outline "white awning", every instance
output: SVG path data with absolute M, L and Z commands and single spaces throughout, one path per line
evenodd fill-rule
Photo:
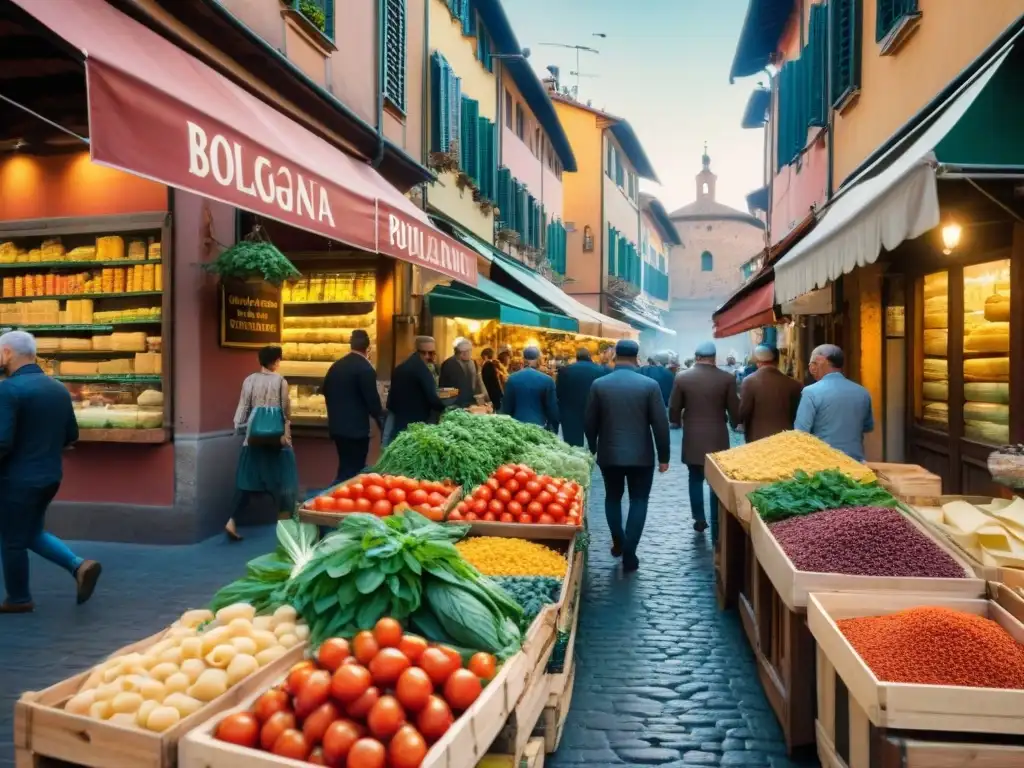
M 676 336 L 676 331 L 671 329 L 666 328 L 636 312 L 618 304 L 615 309 L 623 315 L 630 322 L 648 329 L 657 331 L 664 334 L 672 336 Z
M 815 289 L 822 288 L 842 275 L 876 261 L 883 247 L 891 251 L 903 242 L 920 236 L 941 223 L 935 167 L 935 147 L 958 122 L 984 89 L 1006 59 L 1014 43 L 1014 37 L 937 110 L 931 124 L 914 138 L 913 133 L 846 185 L 822 214 L 816 227 L 774 266 L 776 304 L 783 304 Z

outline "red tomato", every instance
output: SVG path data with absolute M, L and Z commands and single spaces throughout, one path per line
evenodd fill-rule
M 384 479 L 383 476 L 377 473 L 367 473 L 361 478 L 364 483 L 369 484 L 374 484 L 381 485 Z
M 428 495 L 428 504 L 431 506 L 444 506 L 447 501 L 447 496 L 438 492 L 433 492 Z
M 514 522 L 516 518 L 511 512 L 504 512 L 499 515 L 500 522 L 509 523 Z
M 564 492 L 560 491 L 559 493 L 555 495 L 554 501 L 562 506 L 567 507 L 570 503 L 570 499 Z
M 332 680 L 331 672 L 318 669 L 311 673 L 296 693 L 294 701 L 296 714 L 300 719 L 305 718 L 325 703 L 330 696 Z
M 495 478 L 491 477 L 486 481 L 486 485 L 495 491 L 499 486 L 500 488 L 500 483 Z
M 506 511 L 516 517 L 523 514 L 524 508 L 522 504 L 516 501 L 510 501 L 506 506 Z
M 507 505 L 512 499 L 512 493 L 508 489 L 504 488 L 500 488 L 495 494 L 495 499 Z
M 301 761 L 306 760 L 312 748 L 301 731 L 291 728 L 283 731 L 277 738 L 272 746 L 271 751 L 275 755 Z
M 284 691 L 278 688 L 269 690 L 260 696 L 255 703 L 253 710 L 257 718 L 261 723 L 265 722 L 274 714 L 281 711 L 290 711 L 291 702 L 288 694 Z
M 350 498 L 351 494 L 350 489 L 346 486 L 339 486 L 332 491 L 332 495 L 337 499 L 346 499 Z
M 343 661 L 351 656 L 351 651 L 350 646 L 347 640 L 343 638 L 331 638 L 324 641 L 321 645 L 317 653 L 317 661 L 321 667 L 332 673 L 340 667 Z
M 371 738 L 360 738 L 352 747 L 348 755 L 346 764 L 347 768 L 384 768 L 387 761 L 387 750 L 381 742 Z
M 328 764 L 336 766 L 345 764 L 346 759 L 354 744 L 361 738 L 363 731 L 358 725 L 350 720 L 341 719 L 330 725 L 324 735 L 323 740 L 324 755 Z
M 497 520 L 497 516 L 492 512 L 486 512 L 481 519 L 487 522 L 493 522 Z
M 530 481 L 533 477 L 532 473 L 524 469 L 519 469 L 515 474 L 514 479 L 522 485 Z
M 363 495 L 364 491 L 364 485 L 360 482 L 353 482 L 348 485 L 350 492 L 352 498 L 357 498 Z
M 248 712 L 239 712 L 225 718 L 218 725 L 215 732 L 215 738 L 249 748 L 255 748 L 259 740 L 260 730 L 260 723 L 256 716 Z M 422 703 L 426 704 L 426 697 Z
M 288 729 L 294 729 L 296 726 L 296 717 L 290 712 L 280 711 L 270 716 L 263 725 L 260 732 L 260 745 L 266 751 L 270 751 L 279 736 Z
M 464 516 L 464 520 L 469 521 L 475 521 L 479 519 L 479 516 L 475 512 L 469 511 Z
M 489 500 L 477 499 L 471 504 L 471 513 L 475 514 L 479 516 L 487 511 Z
M 495 478 L 501 483 L 504 483 L 513 478 L 516 470 L 510 466 L 506 465 L 499 468 L 494 474 Z
M 451 674 L 461 666 L 461 658 L 457 661 L 444 652 L 440 647 L 430 647 L 423 652 L 419 660 L 419 667 L 425 671 L 436 686 L 443 685 Z
M 544 508 L 543 504 L 538 501 L 534 501 L 529 504 L 526 510 L 527 514 L 535 518 L 539 516 L 544 513 Z
M 533 500 L 533 496 L 529 492 L 525 490 L 521 490 L 515 494 L 515 501 L 524 506 L 529 504 Z
M 312 745 L 320 744 L 329 726 L 340 717 L 340 711 L 335 703 L 328 701 L 323 704 L 306 717 L 303 723 L 302 731 L 308 743 Z
M 559 492 L 559 487 L 553 480 L 544 485 L 544 490 L 553 496 Z
M 341 498 L 337 500 L 337 511 L 343 513 L 350 513 L 356 511 L 357 507 L 357 502 L 352 500 L 351 498 Z
M 505 511 L 505 506 L 500 500 L 494 499 L 489 503 L 488 508 L 488 512 L 495 515 L 499 515 Z
M 473 492 L 473 498 L 475 499 L 489 502 L 493 497 L 493 489 L 486 485 L 481 485 Z
M 388 491 L 387 500 L 393 505 L 397 505 L 406 501 L 407 497 L 405 490 L 396 487 Z
M 445 700 L 453 709 L 462 710 L 468 709 L 481 693 L 482 687 L 480 680 L 474 673 L 467 669 L 457 669 L 446 680 L 443 690 Z
M 518 522 L 521 524 L 533 524 L 533 518 L 528 514 L 523 513 L 518 518 Z
M 392 768 L 419 768 L 428 751 L 426 740 L 413 726 L 403 726 L 395 735 L 388 744 L 388 765 Z
M 392 687 L 404 671 L 410 667 L 411 663 L 407 657 L 396 647 L 385 647 L 379 651 L 369 664 L 369 669 L 375 683 L 380 688 Z M 400 642 L 400 634 L 396 642 Z
M 542 490 L 535 498 L 535 500 L 545 507 L 554 500 L 554 495 L 546 490 Z
M 517 479 L 513 479 L 508 481 L 504 484 L 504 488 L 513 494 L 518 493 L 521 489 L 523 484 L 516 480 Z
M 525 485 L 524 489 L 532 496 L 536 496 L 542 489 L 542 485 L 535 480 L 529 480 Z
M 452 712 L 445 700 L 439 696 L 433 695 L 429 699 L 426 705 L 418 714 L 416 722 L 417 728 L 427 740 L 433 742 L 440 738 L 450 728 L 454 720 Z
M 457 510 L 454 510 L 448 514 L 448 520 L 453 521 L 460 521 L 464 519 L 463 514 Z
M 416 506 L 426 503 L 428 499 L 428 493 L 424 490 L 418 488 L 408 493 L 407 500 L 411 505 Z
M 364 720 L 369 711 L 381 696 L 379 689 L 375 686 L 371 686 L 358 698 L 347 705 L 345 710 L 348 715 L 359 720 Z
M 537 524 L 553 524 L 557 521 L 550 515 L 546 513 L 540 515 L 537 519 Z
M 559 521 L 566 516 L 566 507 L 559 503 L 552 503 L 547 506 L 546 513 L 557 521 Z
M 315 508 L 320 511 L 335 511 L 337 507 L 337 500 L 332 496 L 325 496 L 327 495 L 317 497 L 314 504 Z
M 403 478 L 403 482 L 402 487 L 406 492 L 408 494 L 420 489 L 420 483 L 418 480 L 411 478 Z
M 372 508 L 373 504 L 370 500 L 364 497 L 359 497 L 355 502 L 355 510 L 358 512 L 370 512 Z
M 385 498 L 374 502 L 371 509 L 372 514 L 379 517 L 386 517 L 392 514 L 393 508 L 391 502 Z M 381 488 L 378 486 L 374 486 L 372 487 Z
M 377 485 L 368 485 L 365 489 L 365 497 L 374 502 L 386 499 L 388 492 L 383 486 Z
M 378 738 L 387 739 L 394 735 L 406 721 L 406 714 L 404 709 L 396 698 L 392 696 L 382 696 L 371 709 L 367 716 L 367 724 L 371 733 Z

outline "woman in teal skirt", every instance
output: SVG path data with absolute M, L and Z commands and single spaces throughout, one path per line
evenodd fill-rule
M 259 350 L 258 355 L 261 370 L 247 377 L 243 383 L 239 402 L 234 419 L 236 430 L 245 430 L 246 434 L 236 472 L 236 487 L 231 516 L 224 530 L 231 541 L 240 541 L 242 537 L 238 534 L 235 521 L 253 494 L 265 493 L 271 496 L 279 512 L 294 513 L 298 488 L 298 476 L 290 429 L 290 400 L 287 380 L 277 373 L 283 354 L 280 346 L 267 346 Z M 280 445 L 249 445 L 248 433 L 253 410 L 260 408 L 280 408 L 284 417 L 284 432 Z

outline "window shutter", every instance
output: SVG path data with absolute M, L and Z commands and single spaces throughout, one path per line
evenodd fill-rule
M 406 107 L 405 101 L 406 53 L 406 0 L 386 0 L 385 17 L 385 32 L 384 93 L 393 105 L 404 112 Z
M 615 155 L 615 151 L 610 141 L 608 142 L 607 159 L 607 165 L 606 172 L 609 178 L 614 178 Z
M 461 159 L 461 79 L 454 74 L 454 70 L 449 66 L 448 70 L 449 76 L 448 82 L 447 103 L 449 114 L 449 147 L 448 152 L 452 150 L 453 144 L 457 152 L 457 156 Z
M 475 100 L 463 96 L 461 100 L 460 147 L 460 167 L 470 178 L 475 184 L 478 180 L 479 166 L 479 154 L 478 117 L 479 103 Z
M 610 277 L 615 274 L 615 257 L 616 253 L 615 232 L 614 228 L 610 225 L 608 225 L 607 239 L 608 243 L 608 254 L 607 273 Z
M 802 55 L 807 61 L 806 65 L 810 70 L 810 84 L 808 126 L 823 127 L 827 122 L 826 97 L 826 75 L 828 68 L 827 52 L 828 6 L 824 4 L 818 4 L 811 7 L 809 42 Z
M 508 168 L 502 167 L 497 169 L 497 202 L 499 210 L 499 228 L 504 229 L 513 229 L 511 225 L 513 213 L 512 192 L 512 177 L 511 172 Z
M 830 102 L 835 107 L 860 88 L 861 50 L 861 0 L 830 0 L 829 7 L 831 15 L 830 26 L 831 31 L 830 58 L 831 83 Z

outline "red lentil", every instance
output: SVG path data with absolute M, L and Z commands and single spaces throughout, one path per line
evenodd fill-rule
M 877 677 L 887 682 L 1011 689 L 1024 689 L 1024 647 L 996 622 L 988 618 L 940 607 L 920 607 L 885 616 L 855 618 L 836 621 L 839 629 Z

